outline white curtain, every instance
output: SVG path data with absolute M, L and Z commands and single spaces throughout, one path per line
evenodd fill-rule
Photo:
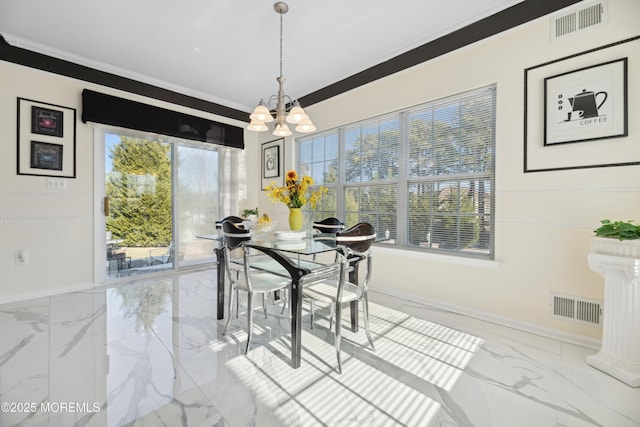
M 246 151 L 228 147 L 222 147 L 220 150 L 220 176 L 219 181 L 220 185 L 219 192 L 220 217 L 223 218 L 230 215 L 234 215 L 238 216 L 240 211 L 240 201 L 247 198 L 246 178 L 247 174 L 245 156 Z

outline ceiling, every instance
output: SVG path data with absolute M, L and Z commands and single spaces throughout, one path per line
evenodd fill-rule
M 250 111 L 261 98 L 267 99 L 277 91 L 276 78 L 279 74 L 279 46 L 280 16 L 273 9 L 274 0 L 57 0 L 53 2 L 38 0 L 0 1 L 0 32 L 9 44 L 148 83 L 243 111 Z M 285 93 L 294 99 L 307 95 L 521 2 L 517 0 L 396 0 L 392 3 L 375 0 L 288 0 L 289 12 L 283 15 L 283 74 L 286 78 Z

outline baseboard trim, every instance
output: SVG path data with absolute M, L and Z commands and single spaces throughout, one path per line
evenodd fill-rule
M 432 307 L 438 309 L 469 317 L 503 326 L 517 330 L 564 342 L 598 350 L 601 346 L 601 340 L 591 338 L 575 334 L 568 333 L 545 327 L 501 316 L 491 313 L 427 298 L 389 288 L 376 286 L 370 286 L 370 290 L 383 294 Z

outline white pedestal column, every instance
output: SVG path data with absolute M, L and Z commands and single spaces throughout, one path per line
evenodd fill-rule
M 640 259 L 627 257 L 590 253 L 588 257 L 589 267 L 604 276 L 604 308 L 602 342 L 601 349 L 597 354 L 587 357 L 588 364 L 609 374 L 633 387 L 640 387 Z

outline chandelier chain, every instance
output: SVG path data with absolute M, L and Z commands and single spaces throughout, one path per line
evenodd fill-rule
M 283 15 L 284 14 L 280 13 L 280 75 L 282 78 L 283 74 Z

